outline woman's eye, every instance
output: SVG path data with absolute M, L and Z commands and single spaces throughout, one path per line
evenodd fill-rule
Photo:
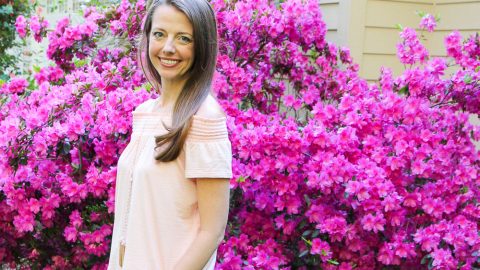
M 155 32 L 154 31 L 153 36 L 159 38 L 157 37 L 162 37 L 163 35 L 163 33 L 161 32 Z
M 189 38 L 190 37 L 184 36 L 180 36 L 180 40 L 185 43 L 189 43 L 193 40 Z

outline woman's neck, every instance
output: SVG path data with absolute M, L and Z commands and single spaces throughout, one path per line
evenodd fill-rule
M 158 101 L 157 106 L 160 107 L 156 109 L 172 109 L 175 104 L 178 97 L 183 88 L 185 81 L 181 82 L 175 82 L 162 80 L 161 94 L 159 98 L 159 103 Z

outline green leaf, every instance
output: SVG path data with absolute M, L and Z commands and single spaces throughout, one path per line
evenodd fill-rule
M 307 230 L 303 232 L 302 235 L 304 237 L 305 237 L 312 233 L 312 231 L 311 230 Z
M 4 6 L 0 8 L 0 13 L 4 14 L 9 15 L 14 13 L 12 5 L 7 4 L 7 5 Z
M 305 195 L 304 193 L 304 198 L 307 204 L 307 206 L 310 206 L 311 202 L 311 200 L 306 193 Z
M 244 176 L 240 176 L 237 180 L 237 183 L 241 183 L 245 182 L 245 177 Z
M 79 164 L 73 163 L 71 165 L 74 169 L 75 171 L 79 171 L 78 170 L 80 166 Z
M 85 66 L 87 63 L 86 59 L 77 59 L 79 60 L 74 60 L 74 63 L 76 67 L 77 68 Z
M 41 67 L 39 66 L 34 64 L 33 67 L 34 72 L 39 73 L 41 69 Z
M 302 236 L 301 238 L 303 238 L 301 239 L 305 241 L 307 245 L 311 246 L 312 244 L 312 242 L 311 241 L 306 239 Z
M 400 23 L 396 23 L 398 24 L 395 24 L 395 28 L 396 28 L 401 31 L 403 31 L 404 28 L 403 27 Z
M 416 11 L 416 14 L 422 18 L 427 14 L 426 12 L 422 11 Z
M 472 78 L 468 73 L 466 76 L 465 74 L 464 80 L 463 78 L 464 83 L 468 84 L 472 82 Z
M 150 92 L 152 88 L 152 85 L 149 83 L 147 82 L 138 87 L 135 87 L 134 91 L 141 91 L 139 90 L 144 89 L 148 92 Z
M 334 265 L 339 265 L 339 262 L 333 259 L 330 259 L 326 261 L 329 262 L 327 263 Z
M 398 90 L 398 93 L 402 95 L 409 95 L 409 90 L 408 85 L 407 85 L 403 87 Z
M 67 141 L 63 143 L 63 145 L 62 154 L 66 155 L 70 152 L 71 148 L 71 146 L 70 142 Z
M 433 269 L 433 260 L 434 259 L 430 260 L 428 264 L 428 268 L 429 270 Z
M 476 66 L 475 72 L 479 72 L 480 70 L 480 66 L 478 66 L 477 68 Z
M 306 250 L 302 251 L 299 255 L 299 257 L 302 257 L 308 254 L 309 250 Z
M 21 156 L 19 159 L 19 164 L 23 165 L 27 165 L 28 163 L 28 158 L 25 156 Z
M 431 259 L 431 255 L 429 254 L 428 254 L 424 256 L 421 261 L 421 264 L 425 264 L 430 257 Z

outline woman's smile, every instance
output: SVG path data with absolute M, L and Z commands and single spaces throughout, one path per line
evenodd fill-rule
M 172 59 L 164 58 L 159 57 L 160 61 L 161 64 L 166 68 L 173 68 L 177 67 L 181 60 Z

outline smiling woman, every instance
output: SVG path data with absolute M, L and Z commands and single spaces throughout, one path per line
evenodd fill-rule
M 162 79 L 162 86 L 165 88 L 171 88 L 178 84 L 183 85 L 185 80 L 188 79 L 187 72 L 191 67 L 194 59 L 193 28 L 189 20 L 184 13 L 173 7 L 166 5 L 162 5 L 157 8 L 153 15 L 152 28 L 149 46 L 149 56 L 156 70 Z
M 206 0 L 153 1 L 147 12 L 138 51 L 138 59 L 147 78 L 159 95 L 156 100 L 149 100 L 137 107 L 133 114 L 133 130 L 130 142 L 118 160 L 115 196 L 115 216 L 110 257 L 108 269 L 214 270 L 217 248 L 223 238 L 228 216 L 229 202 L 229 180 L 232 176 L 232 152 L 226 124 L 226 117 L 221 107 L 210 94 L 210 90 L 217 57 L 217 32 L 215 16 L 212 8 Z

